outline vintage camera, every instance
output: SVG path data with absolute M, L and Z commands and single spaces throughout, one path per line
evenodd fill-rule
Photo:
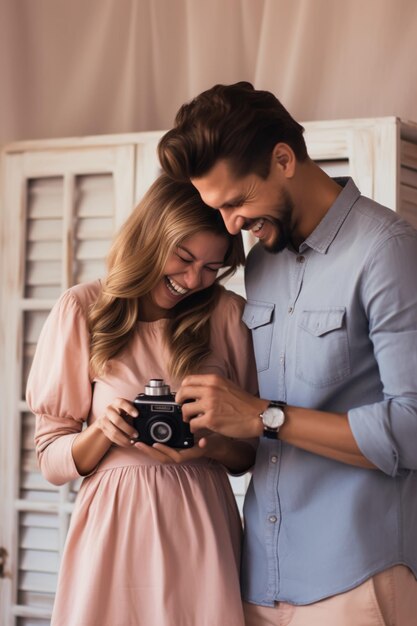
M 194 438 L 187 423 L 183 421 L 182 416 L 181 404 L 175 403 L 175 394 L 170 392 L 170 387 L 161 379 L 151 379 L 145 387 L 145 392 L 137 395 L 133 402 L 134 406 L 139 410 L 139 417 L 133 419 L 133 425 L 139 433 L 138 441 L 151 445 L 155 443 L 161 443 L 174 448 L 191 448 L 194 444 Z

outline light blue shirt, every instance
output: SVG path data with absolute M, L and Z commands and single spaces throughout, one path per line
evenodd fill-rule
M 359 449 L 379 470 L 362 469 L 307 452 L 282 442 L 262 438 L 244 508 L 245 526 L 242 579 L 244 600 L 268 606 L 280 600 L 303 605 L 353 588 L 372 575 L 401 562 L 417 573 L 417 232 L 392 211 L 360 195 L 352 180 L 343 180 L 344 188 L 331 208 L 297 252 L 289 248 L 274 256 L 258 245 L 250 251 L 246 273 L 247 302 L 243 318 L 253 334 L 261 397 L 324 411 L 346 413 Z

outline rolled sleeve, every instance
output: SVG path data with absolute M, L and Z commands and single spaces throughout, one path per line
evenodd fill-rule
M 375 357 L 378 364 L 383 390 L 384 400 L 378 403 L 353 409 L 348 412 L 349 422 L 358 446 L 366 457 L 387 474 L 395 476 L 402 470 L 417 470 L 417 233 L 413 231 L 408 234 L 390 237 L 371 254 L 367 270 L 364 274 L 362 295 L 369 322 L 369 335 L 373 344 Z

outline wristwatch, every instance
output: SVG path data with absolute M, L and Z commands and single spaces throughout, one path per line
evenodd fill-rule
M 284 408 L 287 403 L 280 401 L 270 401 L 268 406 L 260 415 L 264 428 L 262 436 L 273 439 L 277 439 L 278 437 L 279 428 L 283 425 L 285 418 Z

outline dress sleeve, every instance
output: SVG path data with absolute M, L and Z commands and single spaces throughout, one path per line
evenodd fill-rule
M 243 298 L 232 292 L 227 291 L 213 315 L 212 323 L 213 349 L 221 353 L 225 362 L 228 378 L 232 380 L 242 388 L 253 395 L 257 395 L 258 389 L 257 374 L 251 333 L 241 319 L 245 302 Z
M 72 445 L 89 414 L 92 398 L 92 381 L 89 374 L 89 334 L 85 312 L 74 294 L 69 290 L 61 297 L 52 310 L 41 332 L 29 376 L 26 394 L 28 405 L 36 417 L 35 438 L 36 453 L 43 476 L 50 482 L 56 485 L 60 485 L 80 477 L 72 456 Z

